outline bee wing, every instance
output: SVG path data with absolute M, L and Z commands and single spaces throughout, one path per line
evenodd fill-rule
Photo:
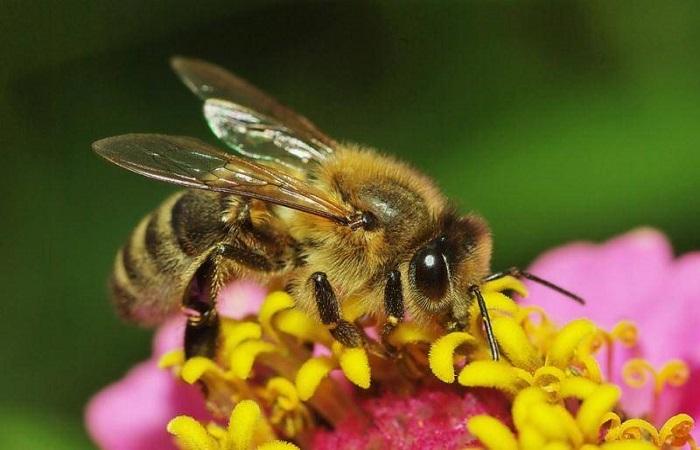
M 247 160 L 221 151 L 195 138 L 154 134 L 128 134 L 103 139 L 93 143 L 93 148 L 98 154 L 119 166 L 148 177 L 192 188 L 197 188 L 254 198 L 295 209 L 330 219 L 343 224 L 349 223 L 352 212 L 322 191 L 309 184 L 282 171 Z
M 231 111 L 237 111 L 234 115 L 234 125 L 241 114 L 255 115 L 274 129 L 285 130 L 286 134 L 295 138 L 313 148 L 298 152 L 293 147 L 287 156 L 295 156 L 305 162 L 309 160 L 321 160 L 329 156 L 337 145 L 335 141 L 319 130 L 311 121 L 279 103 L 274 99 L 246 81 L 218 66 L 201 60 L 178 57 L 171 59 L 172 68 L 192 92 L 204 100 L 213 99 L 226 100 L 224 103 L 210 104 L 207 118 L 215 133 L 224 126 L 224 122 L 232 117 Z M 249 156 L 253 155 L 264 158 L 266 150 L 271 150 L 268 146 L 252 149 L 241 145 L 240 141 L 226 142 L 239 152 L 241 147 L 247 150 L 243 153 Z M 246 127 L 241 127 L 239 133 L 246 134 Z M 283 145 L 278 147 L 285 151 L 286 147 Z M 231 129 L 236 127 L 232 124 Z
M 224 100 L 212 98 L 207 100 L 204 105 L 204 114 L 210 127 L 216 136 L 230 147 L 242 155 L 253 159 L 280 164 L 303 172 L 308 168 L 307 163 L 311 161 L 321 162 L 329 155 L 323 148 L 309 142 L 299 135 L 273 119 L 239 104 Z

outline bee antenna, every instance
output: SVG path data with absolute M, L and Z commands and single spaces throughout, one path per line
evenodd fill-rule
M 582 305 L 586 303 L 584 299 L 568 290 L 549 281 L 515 267 L 506 271 L 494 273 L 485 278 L 484 282 L 492 281 L 507 276 L 513 276 L 517 278 L 525 278 L 549 288 L 569 298 Z

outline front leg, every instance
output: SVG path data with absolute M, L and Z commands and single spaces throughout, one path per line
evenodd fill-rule
M 322 323 L 328 327 L 331 334 L 337 341 L 347 347 L 358 347 L 362 346 L 364 341 L 361 333 L 357 326 L 341 318 L 339 302 L 324 272 L 316 272 L 310 276 L 310 280 L 313 284 L 314 288 L 314 296 Z
M 392 270 L 388 275 L 387 282 L 384 291 L 384 304 L 387 317 L 381 331 L 381 336 L 382 342 L 386 348 L 391 349 L 391 346 L 388 341 L 388 337 L 395 328 L 404 318 L 404 305 L 403 294 L 399 270 Z

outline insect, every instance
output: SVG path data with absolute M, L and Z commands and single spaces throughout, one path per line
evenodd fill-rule
M 407 164 L 364 147 L 336 142 L 307 120 L 238 77 L 213 64 L 194 59 L 174 58 L 171 66 L 188 87 L 204 101 L 203 112 L 213 133 L 236 152 L 235 156 L 194 138 L 154 134 L 129 134 L 96 141 L 92 146 L 100 156 L 135 173 L 189 188 L 173 195 L 140 222 L 118 254 L 110 282 L 112 296 L 122 317 L 137 323 L 153 326 L 182 308 L 188 315 L 185 337 L 185 356 L 214 354 L 219 324 L 214 302 L 221 287 L 231 279 L 246 278 L 286 289 L 295 300 L 296 307 L 323 323 L 337 341 L 350 348 L 366 344 L 358 325 L 342 318 L 342 304 L 349 298 L 360 298 L 365 314 L 381 323 L 381 336 L 385 339 L 406 316 L 420 323 L 457 331 L 468 326 L 467 308 L 477 300 L 494 360 L 500 356 L 480 287 L 483 283 L 509 274 L 533 279 L 581 302 L 576 295 L 530 274 L 516 269 L 490 274 L 492 242 L 487 222 L 477 214 L 459 215 L 430 179 Z

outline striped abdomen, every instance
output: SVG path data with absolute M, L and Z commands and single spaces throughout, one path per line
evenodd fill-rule
M 126 243 L 117 254 L 110 284 L 112 295 L 119 312 L 126 319 L 146 325 L 154 325 L 179 308 L 186 290 L 195 272 L 203 263 L 216 244 L 227 240 L 229 233 L 224 217 L 230 207 L 227 198 L 216 193 L 192 190 L 179 192 L 170 197 L 157 209 L 143 219 L 134 230 Z

